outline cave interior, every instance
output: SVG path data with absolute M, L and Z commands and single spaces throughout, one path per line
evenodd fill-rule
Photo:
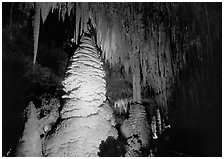
M 25 122 L 24 111 L 31 100 L 38 107 L 41 102 L 39 98 L 44 93 L 51 94 L 60 99 L 63 94 L 62 85 L 66 70 L 75 51 L 79 46 L 79 41 L 82 33 L 86 31 L 88 23 L 91 23 L 93 34 L 103 62 L 103 67 L 106 72 L 105 80 L 106 80 L 107 99 L 112 106 L 118 99 L 132 99 L 136 102 L 141 102 L 147 106 L 152 101 L 163 108 L 169 118 L 170 129 L 165 132 L 163 140 L 158 144 L 159 156 L 222 156 L 222 150 L 222 52 L 222 18 L 222 3 L 176 3 L 172 2 L 154 3 L 80 3 L 46 3 L 42 2 L 18 3 L 3 3 L 2 5 L 2 156 L 6 156 L 7 152 L 15 147 L 17 142 L 23 131 Z

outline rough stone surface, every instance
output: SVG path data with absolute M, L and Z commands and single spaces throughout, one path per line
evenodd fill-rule
M 104 104 L 106 91 L 106 82 L 104 78 L 105 75 L 100 58 L 99 52 L 97 52 L 95 45 L 91 38 L 85 37 L 81 37 L 81 44 L 74 54 L 71 60 L 71 65 L 67 68 L 66 76 L 63 82 L 64 90 L 67 93 L 62 97 L 65 99 L 65 103 L 60 114 L 63 120 L 58 126 L 54 134 L 49 136 L 45 144 L 45 156 L 57 156 L 94 157 L 98 156 L 99 146 L 102 140 L 106 140 L 108 136 L 113 136 L 115 139 L 118 136 L 117 131 L 113 126 L 115 125 L 115 121 L 111 109 L 108 105 Z
M 117 139 L 117 133 L 115 128 L 111 127 L 111 125 L 109 121 L 105 120 L 103 120 L 101 115 L 97 114 L 84 118 L 74 118 L 68 119 L 62 122 L 58 128 L 58 129 L 55 134 L 51 136 L 51 137 L 48 141 L 46 150 L 47 152 L 46 156 L 61 156 L 59 157 L 65 156 L 88 157 L 96 157 L 99 149 L 99 146 L 102 140 L 107 140 L 105 139 L 109 136 L 113 136 Z
M 30 102 L 30 103 L 27 109 L 27 122 L 25 123 L 25 127 L 23 133 L 23 134 L 17 145 L 15 156 L 20 157 L 41 157 L 42 155 L 42 142 L 40 137 L 39 126 L 39 121 L 37 117 L 37 111 L 33 102 Z
M 129 119 L 124 121 L 124 122 L 121 126 L 121 131 L 122 135 L 129 139 L 127 141 L 128 143 L 126 156 L 137 156 L 136 151 L 140 151 L 141 146 L 142 147 L 146 148 L 149 146 L 150 136 L 151 134 L 150 127 L 147 120 L 146 115 L 145 109 L 143 105 L 139 104 L 132 104 L 130 108 L 130 115 Z M 141 140 L 141 144 L 139 144 L 138 139 Z

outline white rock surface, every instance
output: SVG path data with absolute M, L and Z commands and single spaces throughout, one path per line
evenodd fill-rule
M 115 126 L 115 121 L 113 116 L 112 111 L 109 105 L 103 104 L 106 99 L 105 95 L 106 93 L 106 82 L 104 78 L 105 74 L 102 65 L 102 61 L 100 60 L 100 56 L 95 47 L 95 45 L 90 38 L 82 37 L 81 41 L 86 43 L 82 43 L 75 53 L 71 60 L 72 64 L 68 67 L 65 78 L 63 82 L 64 90 L 66 93 L 63 97 L 65 101 L 64 105 L 60 114 L 63 120 L 59 125 L 55 133 L 50 136 L 46 142 L 45 148 L 46 156 L 60 156 L 93 157 L 98 156 L 99 146 L 102 140 L 106 140 L 108 136 L 113 136 L 115 139 L 118 136 L 117 131 L 113 126 Z

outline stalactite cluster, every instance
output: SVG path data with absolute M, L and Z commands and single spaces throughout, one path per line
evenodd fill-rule
M 141 84 L 140 79 L 140 71 L 143 76 L 142 84 L 149 85 L 155 92 L 159 94 L 159 104 L 162 106 L 167 107 L 167 103 L 171 93 L 170 89 L 172 85 L 174 76 L 173 76 L 170 45 L 170 38 L 167 32 L 163 21 L 157 22 L 158 18 L 152 18 L 148 16 L 151 14 L 143 13 L 149 8 L 143 8 L 144 4 L 140 3 L 130 4 L 132 3 L 115 3 L 111 4 L 107 3 L 91 3 L 89 4 L 85 3 L 84 11 L 89 8 L 83 17 L 89 16 L 95 25 L 97 34 L 97 43 L 101 48 L 104 58 L 112 65 L 119 64 L 124 66 L 126 72 L 127 74 L 131 68 L 133 76 L 133 88 L 134 100 L 140 102 L 142 97 L 138 97 L 141 91 L 138 86 Z M 162 12 L 162 6 L 153 4 L 152 9 L 157 9 L 157 12 Z M 80 19 L 78 18 L 76 24 L 85 23 L 83 20 L 88 18 Z M 75 38 L 81 33 L 76 30 Z M 85 26 L 81 25 L 81 30 L 85 30 Z M 119 11 L 123 9 L 123 13 Z M 148 21 L 144 19 L 151 19 Z
M 51 61 L 43 60 L 50 65 L 55 56 L 60 59 L 58 54 L 37 57 L 39 36 L 43 35 L 39 28 L 53 27 L 45 23 L 49 17 L 49 22 L 58 17 L 58 21 L 75 22 L 62 27 L 66 35 L 62 40 L 54 40 L 64 46 L 68 37 L 74 32 L 69 56 L 73 54 L 75 48 L 79 47 L 71 59 L 62 84 L 64 93 L 62 97 L 64 101 L 59 117 L 58 100 L 53 111 L 51 106 L 36 110 L 31 102 L 28 108 L 27 121 L 25 125 L 24 134 L 19 143 L 18 154 L 24 156 L 41 155 L 39 137 L 47 134 L 55 123 L 62 119 L 53 134 L 47 135 L 44 150 L 46 156 L 66 156 L 97 156 L 97 149 L 101 141 L 107 138 L 108 134 L 117 137 L 116 129 L 110 129 L 115 125 L 111 109 L 104 102 L 107 98 L 111 105 L 115 102 L 115 108 L 119 108 L 119 114 L 130 112 L 130 118 L 120 127 L 126 131 L 129 144 L 127 156 L 138 156 L 135 152 L 140 150 L 138 139 L 145 142 L 150 138 L 143 133 L 151 134 L 153 139 L 158 138 L 157 134 L 161 135 L 164 129 L 171 125 L 164 125 L 168 112 L 168 108 L 175 109 L 174 121 L 180 125 L 186 125 L 194 128 L 205 127 L 202 131 L 207 130 L 207 125 L 211 125 L 210 129 L 218 129 L 218 118 L 215 111 L 219 112 L 220 84 L 220 71 L 219 67 L 221 63 L 219 50 L 221 38 L 220 12 L 221 4 L 215 3 L 93 3 L 52 2 L 54 3 L 36 2 L 32 3 L 11 3 L 8 7 L 10 18 L 5 18 L 6 26 L 4 35 L 10 34 L 8 50 L 10 50 L 5 61 L 5 69 L 14 62 L 7 64 L 12 55 L 17 57 L 10 61 L 20 61 L 30 67 L 28 55 L 9 54 L 14 46 L 21 50 L 18 42 L 21 35 L 20 30 L 29 28 L 32 20 L 33 32 L 33 58 L 32 77 L 29 71 L 23 76 L 34 84 L 47 86 L 50 80 L 56 81 L 56 85 L 62 82 L 50 73 L 56 68 L 46 70 L 41 61 L 44 57 L 50 57 Z M 155 99 L 157 108 L 151 117 L 147 119 L 149 123 L 146 122 L 146 115 L 143 105 L 146 99 Z M 106 97 L 106 82 L 113 82 L 112 78 L 125 81 L 112 85 L 116 98 Z M 132 102 L 137 103 L 135 107 L 128 108 L 129 102 L 121 98 L 129 98 L 133 94 Z M 102 64 L 108 65 L 109 75 L 105 80 L 105 71 Z M 93 143 L 86 142 L 93 135 L 97 141 Z M 40 110 L 48 112 L 44 117 L 40 115 Z M 50 86 L 49 90 L 54 92 L 59 90 Z M 110 70 L 119 75 L 110 76 Z M 148 104 L 145 108 L 150 110 L 152 106 Z M 143 130 L 143 125 L 152 132 Z M 87 35 L 89 31 L 94 40 Z M 27 47 L 29 43 L 20 44 Z M 122 92 L 119 86 L 125 87 Z M 47 48 L 50 52 L 54 52 L 54 50 Z M 85 145 L 85 151 L 80 145 Z M 62 37 L 57 33 L 55 37 Z M 35 64 L 38 60 L 42 64 Z M 88 134 L 82 135 L 85 130 Z M 64 71 L 62 68 L 61 79 Z M 33 139 L 29 134 L 34 134 Z M 40 49 L 41 53 L 46 52 Z M 51 66 L 56 66 L 58 62 Z M 9 86 L 11 82 L 6 82 Z M 38 126 L 42 130 L 37 130 Z M 100 124 L 98 128 L 96 123 Z M 209 138 L 210 142 L 214 140 Z M 18 86 L 20 90 L 22 86 Z
M 133 74 L 136 74 L 133 66 L 132 65 L 137 62 L 133 61 L 139 56 L 140 66 L 137 71 L 143 75 L 141 82 L 142 85 L 149 85 L 158 95 L 159 93 L 158 101 L 160 105 L 166 107 L 172 92 L 172 87 L 179 72 L 186 64 L 187 61 L 186 56 L 188 50 L 195 46 L 198 46 L 198 58 L 201 60 L 200 46 L 201 40 L 197 33 L 193 34 L 200 16 L 198 16 L 196 11 L 197 9 L 204 10 L 204 6 L 200 4 L 193 4 L 193 9 L 188 6 L 181 3 L 74 3 L 41 3 L 35 7 L 37 11 L 41 10 L 42 19 L 45 20 L 50 8 L 59 8 L 59 15 L 64 19 L 66 12 L 70 13 L 74 7 L 74 11 L 76 24 L 74 30 L 74 39 L 77 44 L 78 39 L 83 32 L 87 30 L 87 23 L 90 18 L 93 25 L 96 30 L 97 44 L 101 49 L 105 60 L 109 62 L 112 66 L 116 64 L 123 65 L 127 74 L 131 68 Z M 36 12 L 34 20 L 34 63 L 37 52 L 38 26 L 38 18 L 40 15 Z M 187 9 L 196 10 L 192 13 L 196 18 L 190 20 L 191 15 L 189 15 Z M 134 90 L 139 88 L 133 86 Z M 135 85 L 140 85 L 138 81 Z M 187 25 L 184 27 L 185 22 Z
M 33 54 L 34 52 L 33 65 L 35 65 L 36 61 L 37 54 L 38 48 L 38 44 L 39 34 L 41 19 L 42 17 L 42 21 L 43 23 L 45 22 L 50 11 L 58 10 L 59 14 L 58 13 L 59 17 L 58 19 L 62 18 L 63 22 L 64 21 L 66 13 L 68 13 L 68 16 L 70 16 L 71 11 L 73 7 L 73 5 L 72 3 L 68 3 L 62 2 L 63 3 L 51 2 L 38 2 L 34 3 L 34 8 L 33 25 L 33 33 L 34 47 Z
M 33 3 L 14 3 L 5 5 L 5 14 L 10 15 L 8 19 L 4 15 L 5 26 L 4 31 L 5 41 L 11 43 L 4 50 L 8 49 L 4 64 L 4 68 L 14 67 L 14 61 L 31 66 L 27 53 L 17 54 L 12 54 L 9 52 L 18 52 L 10 49 L 18 45 L 18 50 L 23 50 L 23 46 L 28 46 L 26 38 L 20 41 L 23 31 L 28 29 L 27 35 L 31 33 L 29 29 L 32 20 L 33 32 L 33 63 L 32 72 L 36 75 L 31 77 L 29 71 L 24 75 L 33 84 L 48 86 L 48 81 L 55 80 L 57 76 L 51 76 L 51 72 L 58 63 L 51 64 L 55 56 L 60 59 L 58 54 L 50 55 L 54 50 L 49 48 L 38 50 L 42 53 L 37 58 L 38 48 L 38 41 L 46 44 L 47 39 L 40 30 L 42 28 L 53 27 L 44 22 L 57 19 L 66 23 L 62 28 L 66 37 L 56 34 L 51 38 L 58 37 L 62 40 L 50 40 L 49 45 L 60 44 L 56 50 L 70 40 L 74 31 L 74 36 L 69 55 L 73 54 L 75 47 L 80 46 L 71 60 L 63 84 L 65 93 L 63 97 L 65 102 L 59 115 L 63 120 L 56 130 L 72 131 L 82 126 L 92 127 L 84 123 L 95 120 L 92 124 L 97 123 L 99 119 L 105 119 L 105 126 L 110 129 L 106 122 L 114 125 L 111 109 L 103 103 L 106 99 L 106 80 L 112 84 L 110 70 L 114 71 L 115 80 L 123 80 L 125 84 L 121 84 L 127 90 L 134 89 L 128 93 L 123 93 L 119 87 L 114 87 L 116 98 L 107 97 L 111 105 L 115 101 L 115 110 L 117 106 L 121 115 L 121 108 L 130 113 L 129 127 L 133 126 L 137 117 L 140 123 L 145 120 L 145 113 L 141 106 L 145 100 L 151 98 L 155 99 L 158 108 L 150 119 L 152 138 L 157 138 L 156 134 L 162 135 L 163 127 L 167 128 L 163 124 L 169 108 L 175 109 L 173 120 L 181 126 L 185 125 L 192 127 L 204 126 L 206 131 L 207 125 L 211 125 L 210 129 L 218 129 L 218 118 L 215 111 L 219 112 L 220 84 L 220 72 L 219 65 L 221 64 L 220 55 L 221 28 L 220 17 L 221 4 L 215 3 L 96 3 L 83 3 L 57 2 L 51 3 L 35 2 Z M 25 125 L 24 136 L 36 131 L 36 118 L 41 118 L 39 122 L 40 131 L 34 135 L 36 139 L 48 133 L 59 118 L 58 104 L 55 110 L 43 117 L 37 116 L 36 108 L 31 103 L 29 109 L 31 113 L 27 115 L 28 120 Z M 26 146 L 19 150 L 22 155 L 27 147 L 35 155 L 35 145 L 29 146 L 28 142 L 33 143 L 33 139 L 29 136 L 21 139 L 21 147 Z M 129 112 L 126 101 L 120 98 L 128 98 L 133 94 L 131 101 L 140 103 L 137 107 Z M 52 145 L 49 137 L 46 154 L 50 156 L 56 151 Z M 81 37 L 90 30 L 94 37 L 94 41 Z M 130 141 L 135 142 L 142 136 L 133 131 Z M 104 79 L 105 73 L 102 67 L 103 62 L 108 66 L 109 78 Z M 52 70 L 36 70 L 37 66 L 41 68 L 45 63 L 47 67 L 52 65 Z M 71 148 L 61 146 L 58 151 L 67 153 Z M 47 90 L 54 92 L 59 90 L 50 86 Z M 83 118 L 78 125 L 73 118 Z M 6 90 L 15 86 L 7 82 Z M 76 146 L 80 151 L 76 155 L 83 155 L 81 148 Z M 66 140 L 74 143 L 80 141 L 71 141 L 68 134 Z M 40 111 L 50 111 L 50 107 L 44 108 Z M 63 145 L 64 140 L 59 139 L 59 146 Z M 57 79 L 53 87 L 62 82 Z M 47 49 L 49 55 L 42 56 Z M 43 60 L 43 57 L 48 57 L 52 60 Z M 18 90 L 22 90 L 22 86 L 18 86 Z M 46 91 L 39 87 L 39 91 Z M 134 148 L 138 149 L 138 144 L 136 144 Z M 39 39 L 40 35 L 45 41 Z M 131 152 L 132 146 L 127 150 Z M 61 79 L 64 71 L 62 68 Z M 62 126 L 69 127 L 65 130 Z M 13 74 L 9 70 L 7 74 Z M 43 76 L 39 77 L 39 71 Z M 83 40 L 88 42 L 84 45 Z M 36 65 L 37 60 L 41 63 Z M 82 133 L 77 131 L 78 136 Z M 181 118 L 183 121 L 175 120 Z M 23 73 L 18 71 L 18 75 Z M 74 155 L 72 151 L 69 155 Z

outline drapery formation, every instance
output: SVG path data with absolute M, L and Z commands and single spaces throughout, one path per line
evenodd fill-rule
M 77 42 L 81 30 L 85 31 L 87 29 L 86 25 L 89 18 L 90 18 L 96 30 L 97 38 L 97 43 L 102 51 L 104 59 L 112 65 L 119 64 L 124 66 L 126 73 L 132 72 L 133 78 L 133 100 L 137 102 L 141 102 L 141 85 L 148 85 L 159 95 L 158 104 L 164 107 L 167 107 L 167 103 L 171 93 L 171 87 L 173 83 L 174 75 L 171 58 L 170 41 L 170 36 L 166 30 L 164 22 L 156 22 L 157 19 L 153 17 L 150 20 L 149 13 L 145 13 L 147 10 L 144 3 L 78 3 L 76 6 L 76 23 L 75 38 Z M 152 7 L 159 11 L 161 7 L 165 6 L 158 4 Z M 167 10 L 168 6 L 164 9 Z M 145 4 L 148 6 L 151 4 Z M 140 79 L 142 74 L 142 80 Z
M 123 65 L 125 69 L 126 73 L 132 72 L 133 76 L 133 96 L 135 101 L 141 101 L 141 95 L 140 97 L 141 88 L 140 83 L 142 87 L 149 85 L 152 90 L 158 95 L 158 104 L 167 108 L 167 104 L 172 92 L 172 87 L 179 72 L 187 63 L 186 55 L 189 50 L 196 47 L 198 51 L 195 56 L 201 61 L 202 60 L 201 49 L 201 38 L 195 30 L 200 27 L 200 18 L 207 18 L 200 15 L 196 10 L 203 12 L 206 12 L 206 5 L 198 4 L 186 5 L 182 3 L 38 3 L 35 16 L 34 17 L 34 64 L 36 59 L 38 39 L 38 19 L 40 14 L 44 22 L 50 11 L 57 10 L 59 13 L 59 18 L 65 19 L 65 14 L 69 16 L 73 13 L 76 20 L 76 24 L 74 30 L 74 37 L 76 44 L 82 32 L 87 30 L 87 23 L 90 18 L 95 30 L 96 28 L 97 45 L 101 48 L 104 59 L 109 62 L 112 66 L 116 64 Z M 191 10 L 194 17 L 193 20 L 188 12 L 189 9 Z
M 141 91 L 141 87 L 148 86 L 152 89 L 151 94 L 156 94 L 157 103 L 167 108 L 169 98 L 172 93 L 173 83 L 178 82 L 174 85 L 179 88 L 178 94 L 185 105 L 179 103 L 177 108 L 184 107 L 183 111 L 187 117 L 183 117 L 179 111 L 176 112 L 189 123 L 189 117 L 193 121 L 200 121 L 199 117 L 203 115 L 202 122 L 203 124 L 206 117 L 202 111 L 207 109 L 207 114 L 212 114 L 216 119 L 215 109 L 212 96 L 220 95 L 215 88 L 219 87 L 218 81 L 220 73 L 216 72 L 220 63 L 220 52 L 218 50 L 220 43 L 221 24 L 217 23 L 220 17 L 215 9 L 217 6 L 220 12 L 220 5 L 211 4 L 211 6 L 205 3 L 173 3 L 78 3 L 35 3 L 34 8 L 35 11 L 33 24 L 34 30 L 34 64 L 36 60 L 38 44 L 38 37 L 41 20 L 45 22 L 51 10 L 57 10 L 62 20 L 66 15 L 72 13 L 76 22 L 74 29 L 74 38 L 78 41 L 82 32 L 86 30 L 86 22 L 90 19 L 96 29 L 97 44 L 103 51 L 103 56 L 111 65 L 118 64 L 118 66 L 124 65 L 126 72 L 133 74 L 133 85 L 138 95 Z M 62 111 L 63 118 L 67 119 L 68 114 L 71 113 L 69 106 Z M 179 78 L 188 81 L 186 86 L 182 87 L 182 82 L 179 86 Z M 141 100 L 141 97 L 136 96 L 136 100 Z M 208 104 L 208 100 L 212 100 L 211 104 Z M 209 109 L 204 105 L 210 105 Z M 216 23 L 217 25 L 209 26 Z M 182 75 L 178 73 L 182 71 Z M 199 124 L 195 124 L 197 128 Z

